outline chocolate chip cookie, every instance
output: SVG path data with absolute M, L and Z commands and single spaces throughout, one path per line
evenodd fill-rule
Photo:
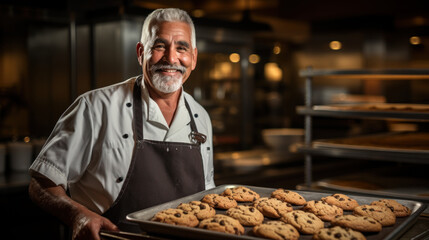
M 304 211 L 313 213 L 322 220 L 329 221 L 336 217 L 337 216 L 343 215 L 343 209 L 334 205 L 332 205 L 323 201 L 317 201 L 313 200 L 307 202 L 302 209 Z
M 190 227 L 194 227 L 198 225 L 199 221 L 195 215 L 181 209 L 176 209 L 170 208 L 161 211 L 155 214 L 153 218 L 150 220 L 154 221 L 171 224 L 176 225 L 186 226 Z
M 374 205 L 363 205 L 356 207 L 353 211 L 353 215 L 364 216 L 368 216 L 373 218 L 379 222 L 383 226 L 389 226 L 394 225 L 396 221 L 396 217 L 394 213 L 388 208 L 384 206 Z
M 206 194 L 201 201 L 202 202 L 209 204 L 210 207 L 221 209 L 227 209 L 238 206 L 237 205 L 237 202 L 232 197 L 228 196 L 222 196 L 218 194 Z
M 260 198 L 260 195 L 254 191 L 246 187 L 242 186 L 237 186 L 239 187 L 229 188 L 225 189 L 223 193 L 220 195 L 225 196 L 230 196 L 238 202 L 252 202 Z
M 356 207 L 359 206 L 358 202 L 354 199 L 351 198 L 346 195 L 338 193 L 333 194 L 333 195 L 321 198 L 321 200 L 333 205 L 337 206 L 343 209 L 344 210 L 352 210 Z
M 228 233 L 239 235 L 245 234 L 244 233 L 244 227 L 240 224 L 238 220 L 235 219 L 225 215 L 219 214 L 214 215 L 216 216 L 202 220 L 198 226 L 199 228 L 206 229 L 219 232 Z
M 267 222 L 253 227 L 253 232 L 256 236 L 277 240 L 298 240 L 300 235 L 298 231 L 291 225 L 283 222 L 281 221 L 269 221 Z
M 179 204 L 177 208 L 188 212 L 193 214 L 200 220 L 208 218 L 214 216 L 216 213 L 215 209 L 208 204 L 200 201 L 192 201 L 188 203 L 183 203 Z
M 353 230 L 349 228 L 343 228 L 339 226 L 335 226 L 333 227 L 320 229 L 317 233 L 313 235 L 313 239 L 318 240 L 366 240 L 365 236 L 361 233 L 357 231 Z
M 264 219 L 263 215 L 259 210 L 252 206 L 248 206 L 240 205 L 239 206 L 232 208 L 228 209 L 226 213 L 229 216 L 233 218 L 238 220 L 243 226 L 254 226 L 262 223 Z
M 275 198 L 272 198 L 264 197 L 257 200 L 253 203 L 253 206 L 259 210 L 264 216 L 270 218 L 274 218 L 276 219 L 281 217 L 281 215 L 291 211 L 293 211 L 293 209 L 292 205 L 286 202 L 281 201 Z
M 377 205 L 384 206 L 392 210 L 396 217 L 405 217 L 411 215 L 411 210 L 407 207 L 401 204 L 395 200 L 391 199 L 380 199 L 380 200 L 372 202 L 371 205 Z
M 347 215 L 343 215 L 335 218 L 331 221 L 331 226 L 336 226 L 347 227 L 357 231 L 364 232 L 380 232 L 382 228 L 382 225 L 377 221 L 371 217 L 363 216 Z
M 282 201 L 290 203 L 296 205 L 303 205 L 307 202 L 306 201 L 301 195 L 296 192 L 280 188 L 272 192 L 271 197 L 278 199 Z
M 307 234 L 314 234 L 320 229 L 324 227 L 324 222 L 315 215 L 312 213 L 306 212 L 299 210 L 294 210 L 294 211 L 284 214 L 281 218 L 282 222 L 288 223 L 295 227 L 300 233 Z

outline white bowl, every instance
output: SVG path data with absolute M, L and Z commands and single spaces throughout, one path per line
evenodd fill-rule
M 262 130 L 262 136 L 265 143 L 269 148 L 276 150 L 289 151 L 290 146 L 296 143 L 305 141 L 304 140 L 304 129 L 296 128 L 277 128 L 273 129 L 266 129 Z

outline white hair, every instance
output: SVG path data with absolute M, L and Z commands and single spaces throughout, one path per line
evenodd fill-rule
M 146 60 L 151 57 L 151 49 L 154 43 L 156 34 L 158 29 L 158 24 L 164 22 L 182 22 L 186 23 L 190 26 L 191 30 L 191 41 L 192 49 L 196 49 L 196 39 L 195 28 L 193 22 L 191 18 L 186 11 L 176 8 L 166 8 L 162 9 L 157 9 L 148 15 L 145 20 L 142 29 L 141 40 L 140 40 L 144 47 L 144 52 Z

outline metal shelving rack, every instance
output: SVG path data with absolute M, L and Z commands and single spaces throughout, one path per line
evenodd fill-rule
M 317 148 L 313 146 L 312 131 L 312 122 L 314 116 L 349 118 L 364 118 L 387 119 L 393 119 L 415 121 L 429 121 L 429 111 L 421 111 L 417 112 L 409 111 L 367 111 L 345 110 L 337 111 L 326 108 L 313 106 L 312 99 L 312 87 L 314 78 L 327 78 L 358 79 L 367 80 L 371 79 L 382 80 L 402 80 L 429 79 L 429 69 L 390 69 L 380 70 L 376 69 L 352 70 L 317 70 L 309 68 L 300 71 L 300 77 L 305 78 L 305 106 L 301 106 L 297 107 L 297 113 L 305 116 L 305 141 L 303 146 L 298 147 L 298 151 L 305 154 L 305 185 L 311 188 L 312 180 L 312 155 L 337 157 L 358 158 L 363 158 L 371 160 L 396 161 L 400 161 L 427 164 L 429 164 L 429 154 L 420 152 L 385 152 L 362 149 L 335 149 Z

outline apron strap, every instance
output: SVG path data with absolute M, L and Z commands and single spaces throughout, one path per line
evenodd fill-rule
M 137 137 L 137 141 L 139 142 L 143 140 L 143 117 L 142 108 L 140 107 L 135 107 L 133 108 L 134 120 L 134 126 L 136 133 Z M 134 99 L 134 104 L 136 104 L 136 106 L 141 106 L 142 104 L 141 89 L 141 85 L 142 77 L 140 76 L 136 79 L 133 91 Z
M 194 119 L 192 113 L 191 109 L 185 97 L 185 104 L 187 109 L 190 116 L 191 122 L 190 121 L 191 128 L 191 132 L 189 136 L 191 141 L 196 144 L 198 144 L 205 143 L 207 138 L 206 135 L 203 134 L 198 132 Z
M 194 132 L 198 132 L 194 119 L 192 113 L 191 109 L 185 97 L 185 105 L 187 109 L 191 120 L 190 124 L 191 126 L 191 130 Z

